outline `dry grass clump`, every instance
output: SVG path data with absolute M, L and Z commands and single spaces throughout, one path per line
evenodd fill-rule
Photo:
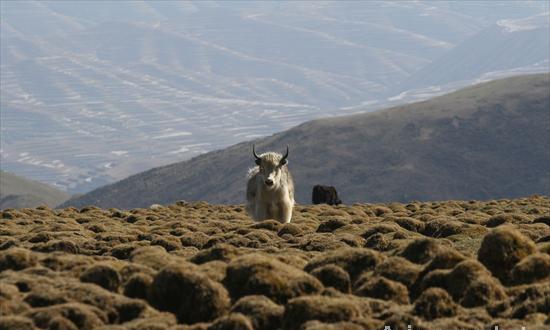
M 154 278 L 146 274 L 141 273 L 137 273 L 132 275 L 124 285 L 123 294 L 128 297 L 133 298 L 146 299 L 152 283 Z
M 427 320 L 432 320 L 438 318 L 455 316 L 459 307 L 454 302 L 450 296 L 445 290 L 438 288 L 427 288 L 414 303 L 414 310 L 415 314 L 422 317 Z
M 237 313 L 232 313 L 221 317 L 215 320 L 207 329 L 210 330 L 254 330 L 252 323 L 245 315 Z
M 106 314 L 98 308 L 78 303 L 69 303 L 52 306 L 36 308 L 24 314 L 25 316 L 33 320 L 35 325 L 40 328 L 48 328 L 52 326 L 51 322 L 55 323 L 62 322 L 71 325 L 77 329 L 93 329 L 103 325 L 108 322 L 108 318 Z
M 29 310 L 30 306 L 23 299 L 20 294 L 19 288 L 15 285 L 0 282 L 0 320 L 5 317 L 12 315 L 19 315 Z
M 541 253 L 536 253 L 525 258 L 515 265 L 513 269 L 511 270 L 510 275 L 511 282 L 515 284 L 525 284 L 537 282 L 545 282 L 550 280 L 550 255 Z
M 457 302 L 466 307 L 470 307 L 483 306 L 491 302 L 497 301 L 506 298 L 506 294 L 504 289 L 498 280 L 492 277 L 485 267 L 475 260 L 468 259 L 459 263 L 451 270 L 435 270 L 425 276 L 422 281 L 421 288 L 426 289 L 430 287 L 440 287 L 446 290 L 453 298 Z
M 550 286 L 546 283 L 539 283 L 537 284 L 528 286 L 522 285 L 509 290 L 510 298 L 506 300 L 493 304 L 487 308 L 488 312 L 494 317 L 498 317 L 502 319 L 507 319 L 512 318 L 525 320 L 531 318 L 538 318 L 539 313 L 547 315 L 550 308 L 550 302 L 548 298 L 550 295 Z M 548 321 L 547 318 L 543 318 L 542 322 Z
M 320 255 L 309 262 L 303 269 L 309 272 L 316 268 L 330 264 L 334 264 L 342 268 L 347 271 L 353 282 L 363 271 L 372 270 L 383 260 L 383 256 L 377 252 L 369 249 L 361 248 L 342 248 L 326 254 Z
M 301 325 L 311 320 L 317 320 L 322 322 L 331 323 L 342 321 L 347 321 L 361 316 L 361 310 L 353 302 L 343 298 L 320 296 L 305 296 L 290 300 L 286 306 L 283 318 L 283 327 L 290 330 L 299 329 Z
M 180 322 L 190 324 L 199 322 L 210 321 L 221 315 L 229 308 L 229 297 L 225 288 L 220 284 L 209 279 L 205 276 L 184 266 L 176 265 L 172 265 L 161 270 L 155 277 L 152 282 L 148 296 L 148 301 L 156 308 L 163 311 L 169 311 L 175 314 Z
M 300 328 L 302 330 L 361 330 L 366 328 L 358 324 L 350 322 L 345 322 L 327 323 L 321 322 L 317 320 L 308 321 L 303 324 Z
M 425 224 L 424 229 L 422 232 L 424 235 L 432 237 L 439 238 L 447 237 L 453 235 L 460 234 L 469 225 L 455 220 L 451 217 L 439 217 L 429 221 Z
M 331 219 L 323 222 L 318 226 L 317 231 L 318 232 L 332 232 L 339 228 L 340 228 L 348 224 L 348 221 L 342 219 L 334 218 L 336 219 Z
M 354 295 L 370 297 L 385 300 L 390 300 L 400 304 L 405 304 L 409 303 L 409 300 L 407 287 L 400 283 L 381 277 L 371 277 L 369 274 L 366 281 L 359 281 L 363 283 L 354 290 Z
M 302 233 L 302 231 L 300 227 L 292 223 L 287 223 L 289 224 L 284 224 L 279 230 L 277 234 L 282 237 L 287 236 L 294 236 L 298 235 Z
M 147 266 L 154 269 L 159 270 L 170 264 L 175 263 L 182 262 L 182 260 L 167 252 L 163 247 L 159 246 L 145 246 L 134 249 L 130 255 L 130 261 L 133 263 Z
M 323 286 L 316 278 L 298 269 L 273 259 L 255 254 L 238 257 L 228 265 L 226 276 L 224 280 L 224 284 L 228 289 L 231 294 L 231 297 L 235 300 L 247 295 L 264 295 L 279 303 L 284 303 L 289 299 L 303 295 L 316 293 L 321 291 Z
M 410 327 L 413 329 L 428 330 L 430 329 L 421 319 L 417 317 L 406 311 L 400 310 L 392 310 L 388 311 L 388 315 L 384 318 L 383 325 L 388 326 L 392 329 L 407 329 Z
M 251 320 L 252 324 L 255 329 L 278 329 L 281 327 L 284 311 L 284 307 L 275 303 L 264 295 L 249 295 L 237 300 L 231 309 L 231 313 L 240 313 L 247 316 Z
M 431 238 L 421 238 L 413 241 L 404 248 L 400 255 L 402 257 L 414 263 L 423 264 L 429 261 L 434 257 L 440 252 L 442 248 L 440 243 L 436 240 Z
M 409 217 L 396 217 L 392 219 L 396 224 L 397 224 L 403 228 L 410 231 L 421 233 L 425 231 L 426 224 L 423 222 L 419 220 Z
M 121 283 L 121 278 L 117 270 L 111 266 L 107 264 L 97 264 L 99 265 L 94 265 L 89 268 L 83 273 L 81 274 L 80 279 L 82 282 L 93 283 L 98 285 L 102 287 L 107 290 L 111 291 L 116 292 Z
M 282 224 L 272 220 L 254 223 L 240 206 L 182 202 L 145 209 L 122 210 L 91 207 L 54 210 L 43 208 L 0 211 L 0 329 L 78 329 L 82 328 L 195 330 L 204 329 L 382 329 L 386 326 L 405 330 L 409 324 L 415 329 L 482 329 L 492 324 L 546 328 L 549 324 L 550 268 L 550 198 L 534 196 L 515 200 L 415 202 L 408 203 L 296 206 L 292 223 Z
M 527 223 L 531 223 L 532 221 L 531 217 L 526 215 L 509 213 L 503 213 L 501 214 L 493 215 L 483 224 L 486 226 L 492 228 L 505 224 L 509 224 L 513 223 L 520 224 Z
M 322 282 L 325 287 L 331 287 L 336 289 L 344 293 L 349 293 L 351 289 L 351 282 L 349 274 L 345 270 L 338 266 L 334 264 L 329 264 L 313 269 L 310 275 L 312 275 Z
M 301 250 L 308 251 L 316 251 L 320 252 L 336 250 L 350 246 L 343 241 L 336 239 L 335 236 L 329 233 L 316 233 L 314 234 L 308 234 L 303 236 L 301 242 L 298 246 Z
M 10 269 L 15 270 L 21 270 L 35 265 L 37 261 L 35 256 L 29 251 L 25 249 L 19 248 L 14 247 L 4 251 L 0 251 L 0 272 L 6 270 Z
M 480 248 L 478 252 L 478 260 L 486 266 L 491 272 L 495 276 L 505 283 L 511 282 L 510 273 L 516 264 L 524 258 L 536 251 L 535 244 L 529 239 L 516 230 L 511 227 L 504 226 L 495 229 L 484 237 Z
M 25 302 L 32 307 L 43 307 L 60 304 L 68 302 L 67 300 L 61 293 L 46 289 L 45 291 L 33 291 L 26 295 L 23 300 Z
M 0 319 L 0 330 L 34 330 L 35 326 L 32 320 L 26 317 L 10 315 L 11 316 L 5 316 Z
M 385 260 L 375 268 L 374 275 L 379 275 L 391 280 L 399 282 L 403 284 L 408 287 L 411 287 L 415 282 L 418 276 L 421 271 L 421 267 L 411 262 L 406 259 L 401 257 L 395 256 L 396 257 L 391 257 Z
M 227 262 L 237 255 L 237 249 L 233 245 L 225 244 L 218 244 L 214 246 L 196 253 L 195 255 L 190 258 L 190 261 L 197 264 L 202 264 L 211 261 L 218 260 Z

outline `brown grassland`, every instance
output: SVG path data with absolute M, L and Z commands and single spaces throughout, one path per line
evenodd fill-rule
M 271 220 L 255 223 L 245 214 L 243 206 L 180 202 L 172 205 L 129 210 L 105 209 L 94 207 L 55 209 L 46 207 L 2 210 L 0 220 L 0 329 L 298 329 L 382 329 L 386 326 L 396 329 L 445 329 L 485 329 L 499 325 L 499 329 L 548 329 L 550 323 L 550 197 L 532 196 L 513 200 L 421 202 L 327 206 L 296 205 L 292 223 L 284 225 Z

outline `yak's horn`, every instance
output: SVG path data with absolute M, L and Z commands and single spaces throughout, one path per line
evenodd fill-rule
M 284 156 L 282 157 L 281 162 L 286 161 L 287 158 L 289 154 L 289 147 L 287 144 L 286 151 L 286 152 Z
M 256 160 L 260 160 L 261 158 L 256 154 L 255 149 L 255 145 L 253 145 L 253 154 Z

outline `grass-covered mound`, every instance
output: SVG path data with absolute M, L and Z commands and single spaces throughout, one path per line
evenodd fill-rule
M 240 205 L 228 206 L 179 202 L 173 205 L 131 210 L 103 209 L 92 207 L 53 210 L 46 207 L 3 210 L 0 216 L 0 329 L 88 329 L 104 327 L 110 329 L 383 329 L 385 325 L 406 329 L 409 324 L 415 329 L 482 328 L 498 324 L 501 328 L 522 326 L 545 328 L 549 326 L 550 266 L 550 198 L 535 196 L 516 200 L 423 202 L 375 204 L 296 206 L 292 223 L 283 225 L 274 221 L 252 222 Z

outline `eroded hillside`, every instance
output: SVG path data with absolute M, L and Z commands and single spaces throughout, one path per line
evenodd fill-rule
M 45 207 L 2 211 L 0 222 L 0 329 L 18 328 L 87 329 L 102 327 L 110 329 L 381 329 L 386 325 L 405 330 L 409 324 L 415 329 L 480 329 L 499 324 L 501 329 L 546 328 L 550 325 L 550 255 L 550 197 L 533 197 L 513 200 L 422 202 L 379 204 L 356 204 L 348 206 L 297 206 L 292 223 L 283 225 L 271 220 L 255 223 L 244 213 L 243 207 L 180 202 L 167 206 L 156 205 L 146 209 L 122 210 L 91 207 L 54 210 Z

